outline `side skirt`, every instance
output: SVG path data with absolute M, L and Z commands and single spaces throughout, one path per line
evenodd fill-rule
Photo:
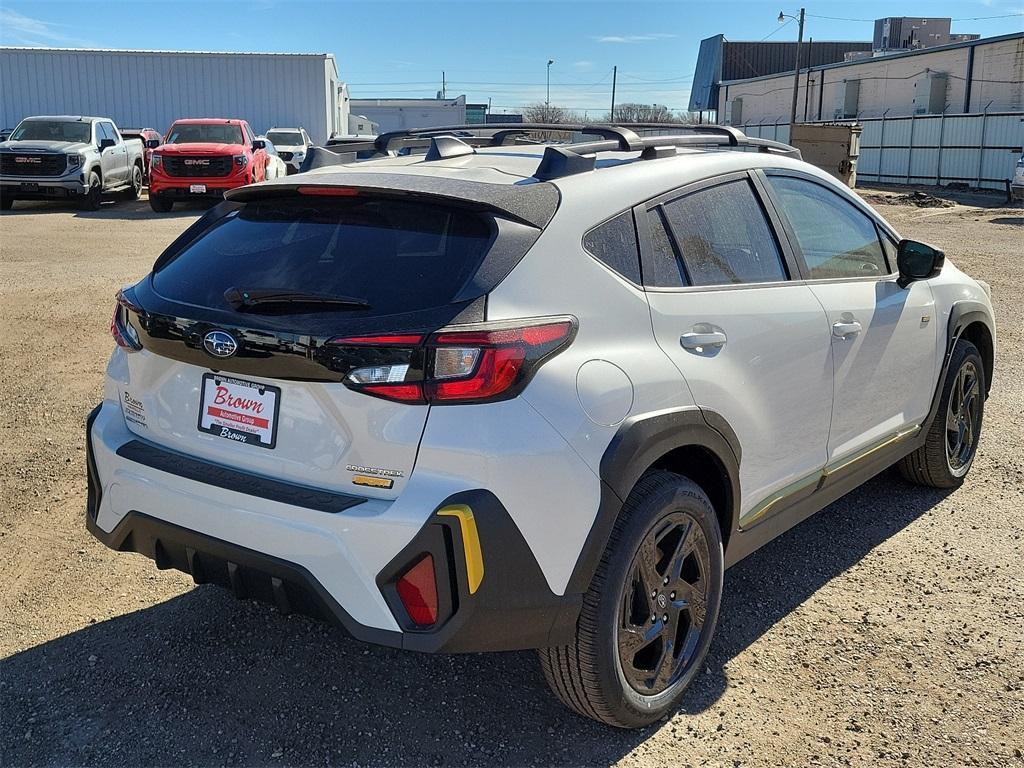
M 872 478 L 921 446 L 927 437 L 927 428 L 914 427 L 891 436 L 850 456 L 835 461 L 825 467 L 822 471 L 789 486 L 763 502 L 741 518 L 739 530 L 734 533 L 726 554 L 726 567 L 733 565 L 780 535 Z

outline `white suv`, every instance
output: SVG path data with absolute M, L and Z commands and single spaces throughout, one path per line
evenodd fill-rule
M 724 569 L 895 462 L 912 482 L 944 488 L 960 485 L 975 455 L 994 364 L 995 331 L 988 287 L 957 270 L 939 251 L 900 236 L 858 197 L 787 147 L 716 126 L 673 127 L 674 134 L 641 138 L 638 127 L 584 127 L 598 138 L 574 145 L 513 145 L 519 127 L 489 127 L 489 136 L 401 133 L 376 139 L 380 160 L 328 166 L 320 149 L 311 172 L 236 190 L 171 244 L 144 279 L 119 294 L 111 327 L 117 346 L 109 363 L 104 400 L 88 419 L 89 528 L 102 542 L 256 599 L 335 621 L 360 640 L 427 652 L 537 648 L 548 683 L 569 708 L 614 726 L 641 727 L 672 711 L 701 667 L 717 621 Z

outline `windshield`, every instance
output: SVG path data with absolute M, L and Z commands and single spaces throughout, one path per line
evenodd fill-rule
M 174 144 L 207 143 L 238 144 L 244 144 L 240 126 L 224 124 L 174 124 L 170 130 L 167 143 Z
M 347 201 L 268 201 L 248 204 L 239 212 L 225 218 L 155 272 L 153 286 L 167 298 L 219 309 L 231 309 L 223 293 L 232 287 L 356 297 L 369 303 L 377 314 L 399 313 L 447 305 L 474 275 L 491 242 L 491 228 L 486 219 L 471 212 L 432 203 L 358 197 Z
M 22 122 L 11 136 L 11 140 L 18 141 L 51 141 L 81 143 L 91 141 L 91 125 L 87 122 L 77 121 L 41 120 L 31 120 Z
M 290 131 L 271 131 L 267 134 L 267 138 L 276 145 L 292 146 L 304 144 L 301 133 Z

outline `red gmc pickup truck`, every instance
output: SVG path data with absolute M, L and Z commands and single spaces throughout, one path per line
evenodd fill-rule
M 245 120 L 200 118 L 178 120 L 169 129 L 162 144 L 152 152 L 150 168 L 149 189 L 150 205 L 155 212 L 166 212 L 171 210 L 175 201 L 196 198 L 219 198 L 229 189 L 264 180 L 267 161 L 264 141 L 258 138 Z

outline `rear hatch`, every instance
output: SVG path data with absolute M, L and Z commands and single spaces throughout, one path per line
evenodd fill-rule
M 400 382 L 423 374 L 422 340 L 441 327 L 484 321 L 486 294 L 505 276 L 539 234 L 539 228 L 502 211 L 437 197 L 332 187 L 306 188 L 307 195 L 295 188 L 268 190 L 250 201 L 221 203 L 181 236 L 155 264 L 152 274 L 120 295 L 111 330 L 126 354 L 128 376 L 120 395 L 128 428 L 150 442 L 223 465 L 308 486 L 382 498 L 397 498 L 411 475 L 429 407 L 420 396 L 404 396 Z M 374 381 L 390 386 L 385 396 L 376 396 Z

